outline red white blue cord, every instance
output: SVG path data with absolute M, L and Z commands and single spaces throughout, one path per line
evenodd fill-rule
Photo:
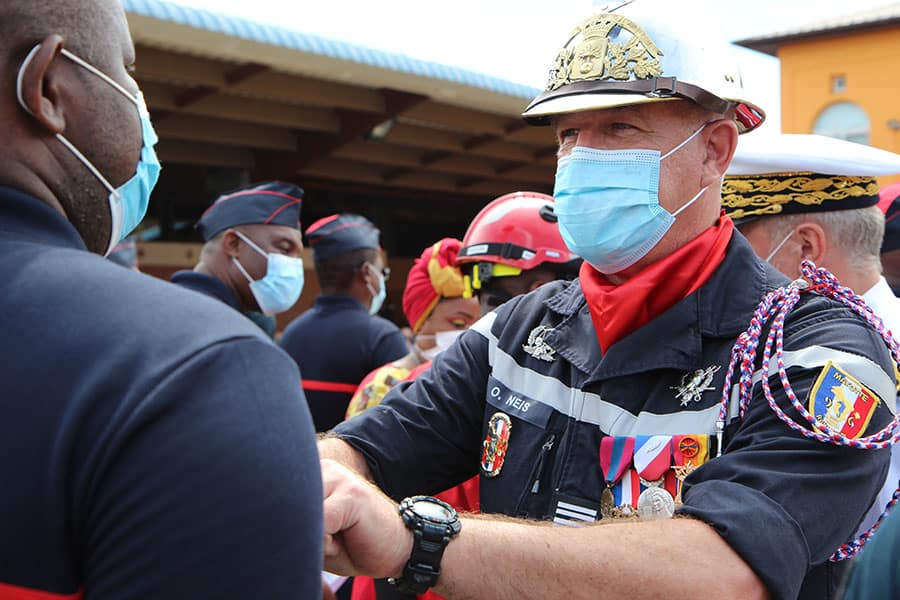
M 722 439 L 726 423 L 733 374 L 739 365 L 739 417 L 743 419 L 752 396 L 754 365 L 763 328 L 769 319 L 773 319 L 763 346 L 761 374 L 761 383 L 765 399 L 773 411 L 788 427 L 806 437 L 825 443 L 862 449 L 884 449 L 900 442 L 900 413 L 885 427 L 872 435 L 856 439 L 851 439 L 819 422 L 815 418 L 797 398 L 788 380 L 783 353 L 784 323 L 786 316 L 799 300 L 801 292 L 815 292 L 840 302 L 865 319 L 887 344 L 895 362 L 900 363 L 900 346 L 881 320 L 863 300 L 850 289 L 841 285 L 835 276 L 825 269 L 816 267 L 811 261 L 804 261 L 801 266 L 802 279 L 796 280 L 786 287 L 777 289 L 763 297 L 754 314 L 747 331 L 739 336 L 732 350 L 731 360 L 725 379 L 719 415 L 716 425 L 718 444 L 718 454 L 722 453 Z M 873 525 L 854 540 L 844 544 L 828 559 L 834 563 L 852 557 L 865 545 L 900 498 L 900 482 L 885 509 Z M 769 371 L 773 348 L 779 378 L 786 395 L 795 409 L 813 428 L 809 429 L 797 423 L 778 406 L 772 394 L 769 381 Z

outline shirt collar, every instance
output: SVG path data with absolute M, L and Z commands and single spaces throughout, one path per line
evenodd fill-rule
M 888 305 L 895 297 L 885 277 L 881 276 L 876 284 L 862 295 L 868 304 L 875 305 Z
M 42 201 L 12 188 L 0 186 L 0 229 L 3 241 L 28 242 L 87 251 L 86 246 L 75 228 L 61 213 Z
M 344 308 L 350 308 L 359 309 L 367 312 L 366 307 L 362 305 L 359 301 L 349 296 L 343 295 L 324 295 L 324 294 L 317 297 L 315 301 L 315 307 L 323 309 Z
M 213 276 L 206 274 L 187 270 L 183 270 L 175 273 L 171 278 L 171 282 L 186 288 L 218 299 L 236 310 L 240 312 L 244 312 L 237 296 L 224 282 Z

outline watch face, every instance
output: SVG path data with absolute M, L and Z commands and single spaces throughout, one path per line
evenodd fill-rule
M 420 500 L 413 504 L 413 509 L 416 514 L 434 521 L 443 522 L 447 522 L 451 520 L 451 513 L 441 505 L 433 502 Z

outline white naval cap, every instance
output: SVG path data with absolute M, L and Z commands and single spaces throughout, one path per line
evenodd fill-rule
M 815 134 L 781 134 L 761 131 L 740 137 L 735 155 L 727 172 L 728 175 L 758 175 L 778 173 L 805 172 L 849 176 L 877 176 L 900 174 L 900 154 L 861 144 Z
M 900 173 L 900 155 L 868 146 L 828 137 L 809 134 L 760 133 L 742 136 L 722 187 L 722 205 L 726 214 L 739 224 L 767 216 L 854 209 L 877 205 L 879 198 L 878 182 L 874 177 Z

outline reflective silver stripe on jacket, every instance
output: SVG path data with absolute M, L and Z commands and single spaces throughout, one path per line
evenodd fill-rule
M 809 369 L 822 368 L 830 361 L 849 373 L 880 398 L 892 414 L 896 414 L 896 386 L 892 378 L 876 363 L 866 357 L 848 352 L 817 345 L 813 345 L 794 351 L 784 351 L 784 368 L 798 367 Z M 769 365 L 769 379 L 778 378 L 778 367 L 776 358 L 772 356 Z M 737 400 L 738 388 L 736 384 L 732 387 L 730 413 L 732 411 Z M 752 379 L 754 387 L 762 380 L 762 369 L 754 372 Z
M 599 395 L 571 387 L 552 377 L 518 365 L 511 355 L 499 348 L 497 338 L 491 331 L 497 315 L 491 312 L 471 327 L 488 341 L 488 354 L 493 376 L 510 389 L 518 390 L 576 421 L 597 425 L 605 434 L 620 436 L 651 435 L 677 435 L 685 432 L 700 433 L 714 433 L 719 410 L 718 404 L 707 409 L 660 414 L 644 411 L 635 415 L 613 403 L 603 400 Z M 881 398 L 892 412 L 896 412 L 896 388 L 892 379 L 876 363 L 865 357 L 821 346 L 812 346 L 796 351 L 784 351 L 785 368 L 798 367 L 812 369 L 824 367 L 830 360 L 854 376 Z M 737 385 L 733 385 L 728 414 L 729 422 L 738 414 Z M 777 364 L 774 358 L 770 362 L 771 376 L 777 377 Z M 759 383 L 762 374 L 760 369 L 753 376 L 754 385 Z
M 470 328 L 487 339 L 489 348 L 489 361 L 492 367 L 492 375 L 507 387 L 527 394 L 538 401 L 577 421 L 596 425 L 606 434 L 620 436 L 651 435 L 677 435 L 685 432 L 700 433 L 714 433 L 719 408 L 715 406 L 702 410 L 657 414 L 644 411 L 636 415 L 612 403 L 605 401 L 598 395 L 573 388 L 550 376 L 541 374 L 517 364 L 513 358 L 498 346 L 498 340 L 491 330 L 497 314 L 489 313 Z

